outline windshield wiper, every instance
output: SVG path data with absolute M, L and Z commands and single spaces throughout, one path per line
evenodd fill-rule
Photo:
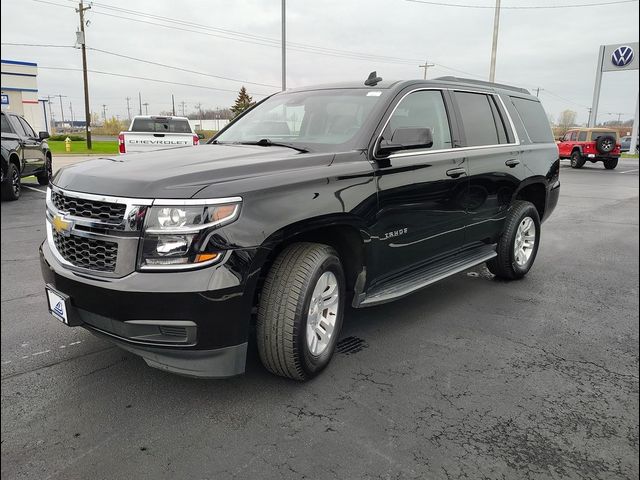
M 298 151 L 302 153 L 307 153 L 310 151 L 305 148 L 295 146 L 291 144 L 286 143 L 274 142 L 268 138 L 264 138 L 257 141 L 245 142 L 233 142 L 238 144 L 247 145 L 254 145 L 267 147 L 270 146 L 277 146 L 290 148 Z

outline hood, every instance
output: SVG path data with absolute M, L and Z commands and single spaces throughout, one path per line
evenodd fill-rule
M 287 147 L 242 145 L 225 145 L 207 144 L 202 146 L 178 148 L 110 157 L 102 157 L 63 168 L 55 174 L 52 183 L 60 188 L 87 193 L 138 198 L 190 198 L 200 190 L 213 184 L 239 180 L 243 178 L 261 176 L 292 170 L 328 165 L 334 155 L 302 153 Z

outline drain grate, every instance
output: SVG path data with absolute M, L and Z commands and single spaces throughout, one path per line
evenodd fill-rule
M 337 345 L 337 351 L 342 354 L 348 355 L 357 353 L 369 346 L 364 340 L 354 336 L 350 336 L 340 340 Z

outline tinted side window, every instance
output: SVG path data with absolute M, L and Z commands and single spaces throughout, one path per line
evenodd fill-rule
M 425 90 L 411 93 L 400 102 L 391 117 L 383 133 L 383 138 L 391 141 L 393 133 L 397 128 L 416 127 L 431 129 L 433 140 L 432 150 L 447 149 L 452 148 L 451 135 L 447 112 L 441 92 L 433 90 Z
M 18 120 L 23 128 L 25 132 L 28 137 L 36 138 L 36 135 L 34 131 L 31 127 L 23 118 L 17 117 Z
M 524 124 L 530 138 L 533 143 L 554 143 L 553 134 L 550 125 L 550 123 L 542 106 L 538 101 L 514 97 L 510 97 L 518 112 Z
M 577 139 L 577 132 L 575 131 L 568 133 L 568 140 L 571 141 L 576 141 Z
M 11 123 L 16 134 L 20 136 L 26 137 L 30 136 L 29 135 L 27 131 L 26 132 L 23 126 L 20 122 L 18 117 L 14 116 L 8 119 Z
M 1 117 L 1 132 L 4 133 L 13 133 L 13 130 L 6 116 L 7 115 L 2 114 Z
M 492 100 L 486 94 L 482 94 L 462 92 L 455 92 L 456 100 L 460 111 L 466 139 L 467 146 L 496 145 L 500 143 L 494 115 L 491 104 Z
M 578 141 L 582 142 L 587 141 L 587 131 L 580 131 L 578 137 Z

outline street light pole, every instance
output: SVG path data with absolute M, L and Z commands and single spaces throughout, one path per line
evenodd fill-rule
M 501 0 L 496 0 L 495 11 L 494 16 L 493 35 L 491 56 L 491 60 L 489 80 L 490 82 L 494 82 L 495 80 L 496 58 L 499 27 L 499 23 L 500 11 Z
M 282 44 L 282 91 L 286 91 L 286 0 L 282 0 L 281 9 L 282 7 L 282 40 L 281 38 Z

